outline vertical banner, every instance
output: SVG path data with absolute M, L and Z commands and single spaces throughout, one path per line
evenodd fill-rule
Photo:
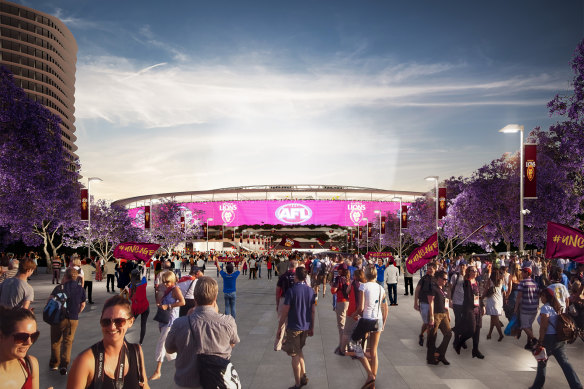
M 206 223 L 204 224 L 203 225 L 203 236 L 206 237 L 207 237 L 208 231 L 208 227 Z
M 387 217 L 383 216 L 381 218 L 381 224 L 380 228 L 381 232 L 382 235 L 386 233 L 386 218 Z
M 351 231 L 348 231 L 347 234 L 347 242 L 350 242 L 351 238 Z
M 537 199 L 536 184 L 536 172 L 537 144 L 524 144 L 524 178 L 524 198 L 529 199 Z
M 235 235 L 236 235 L 235 231 L 236 230 L 232 231 L 231 240 L 234 241 L 235 241 L 236 237 Z
M 356 238 L 356 232 L 355 230 L 351 230 L 351 241 L 354 241 Z
M 401 223 L 402 229 L 407 229 L 408 227 L 408 206 L 406 205 L 402 205 L 401 214 Z
M 81 204 L 81 220 L 88 221 L 89 219 L 89 206 L 88 189 L 81 189 L 81 198 L 80 196 L 81 201 L 80 206 Z
M 368 222 L 367 223 L 367 236 L 370 237 L 372 236 L 372 232 L 373 228 L 372 227 L 372 223 Z
M 363 227 L 362 229 L 359 225 L 358 227 L 358 232 L 359 240 L 362 240 L 363 238 Z
M 151 227 L 151 207 L 149 206 L 145 206 L 144 215 L 144 225 L 145 229 L 150 229 Z
M 439 188 L 438 191 L 438 202 L 439 200 L 438 209 L 438 218 L 441 219 L 445 217 L 447 212 L 446 190 L 446 188 L 445 187 L 443 188 Z
M 221 237 L 221 239 L 224 239 L 224 226 L 222 225 L 219 226 L 220 230 L 220 232 L 219 230 Z
M 185 232 L 185 217 L 183 216 L 181 216 L 180 220 L 180 224 L 181 232 Z

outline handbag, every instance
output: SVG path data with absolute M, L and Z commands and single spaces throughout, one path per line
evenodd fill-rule
M 171 309 L 165 310 L 160 307 L 158 307 L 157 311 L 153 319 L 153 320 L 158 322 L 162 324 L 167 324 L 170 322 L 171 318 Z M 170 293 L 171 293 L 174 288 L 174 287 L 168 290 L 167 290 L 163 297 L 161 301 Z
M 507 336 L 516 336 L 518 331 L 520 332 L 520 324 L 519 319 L 517 315 L 513 315 L 510 320 L 503 333 Z

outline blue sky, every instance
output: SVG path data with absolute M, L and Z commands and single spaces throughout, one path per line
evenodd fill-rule
M 465 175 L 502 154 L 519 148 L 518 136 L 501 134 L 496 131 L 510 122 L 546 128 L 557 119 L 549 119 L 545 103 L 556 94 L 569 92 L 572 73 L 569 64 L 577 44 L 584 36 L 584 10 L 582 1 L 411 1 L 295 1 L 145 1 L 27 0 L 20 3 L 62 18 L 73 33 L 79 45 L 76 88 L 76 125 L 83 176 L 100 176 L 105 182 L 91 187 L 95 195 L 112 200 L 143 194 L 265 184 L 338 184 L 402 190 L 429 190 L 433 185 L 423 179 L 429 175 Z

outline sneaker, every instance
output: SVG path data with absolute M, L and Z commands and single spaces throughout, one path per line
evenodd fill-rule
M 67 368 L 63 367 L 62 366 L 59 370 L 59 373 L 64 376 L 65 375 L 67 375 Z
M 58 369 L 58 367 L 56 366 L 52 367 L 49 367 L 49 370 L 52 371 L 57 371 Z
M 421 333 L 419 336 L 419 345 L 422 346 L 424 345 L 424 337 Z

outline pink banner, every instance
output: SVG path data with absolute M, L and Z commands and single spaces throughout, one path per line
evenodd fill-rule
M 368 252 L 366 253 L 366 257 L 369 261 L 369 259 L 377 261 L 380 259 L 386 260 L 387 258 L 387 261 L 393 261 L 394 257 L 393 256 L 390 252 Z
M 161 246 L 158 244 L 145 243 L 129 242 L 124 242 L 126 243 L 121 243 L 115 248 L 114 253 L 114 258 L 121 259 L 143 261 L 149 263 L 152 257 Z
M 580 263 L 584 263 L 584 232 L 565 225 L 551 222 L 547 222 L 547 241 L 545 257 L 548 258 L 564 258 L 571 259 Z
M 309 200 L 287 201 L 269 200 L 267 201 L 237 201 L 180 203 L 181 207 L 187 223 L 203 225 L 206 219 L 211 218 L 210 226 L 216 226 L 223 225 L 233 227 L 244 225 L 259 225 L 263 224 L 276 225 L 328 225 L 351 226 L 359 225 L 363 226 L 367 224 L 365 219 L 374 220 L 379 217 L 373 211 L 380 210 L 382 214 L 391 213 L 397 214 L 399 202 L 363 201 L 322 200 Z M 140 227 L 144 227 L 144 207 L 128 209 L 134 225 Z M 154 217 L 156 211 L 153 208 Z
M 421 268 L 433 258 L 438 255 L 438 248 L 437 233 L 435 233 L 427 239 L 423 244 L 412 252 L 407 258 L 406 267 L 409 273 L 414 273 Z

